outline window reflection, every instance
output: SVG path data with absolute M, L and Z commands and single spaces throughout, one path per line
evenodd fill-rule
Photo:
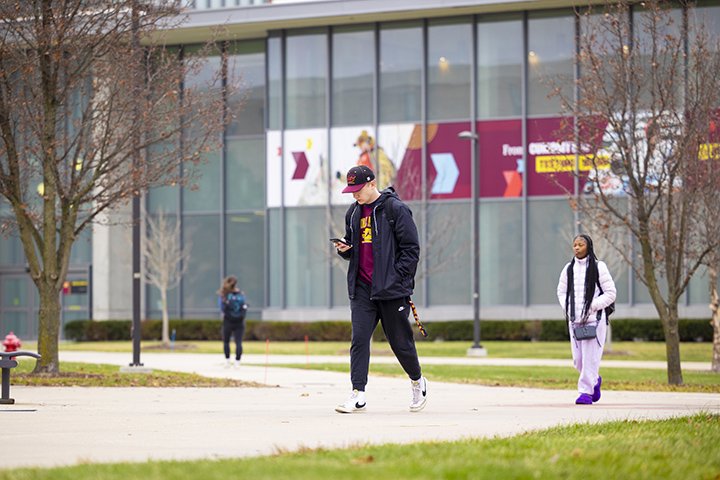
M 478 90 L 477 108 L 479 118 L 495 118 L 521 115 L 522 109 L 522 72 L 523 40 L 522 21 L 520 15 L 494 15 L 481 17 L 477 27 L 477 34 L 478 70 L 477 74 Z M 502 44 L 502 48 L 497 47 Z

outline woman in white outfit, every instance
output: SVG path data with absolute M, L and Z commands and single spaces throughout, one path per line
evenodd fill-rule
M 578 390 L 579 394 L 575 404 L 589 405 L 600 400 L 602 379 L 599 374 L 599 367 L 607 332 L 607 321 L 604 309 L 614 303 L 616 296 L 616 287 L 605 263 L 598 260 L 595 255 L 592 240 L 588 235 L 581 234 L 575 237 L 573 243 L 574 258 L 565 266 L 561 272 L 557 288 L 557 296 L 569 322 L 570 340 L 574 366 L 579 371 Z M 582 325 L 596 326 L 596 337 L 584 340 L 578 340 L 572 328 Z

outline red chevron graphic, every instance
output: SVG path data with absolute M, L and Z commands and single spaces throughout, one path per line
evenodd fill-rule
M 305 154 L 305 152 L 300 152 L 292 152 L 292 154 L 296 163 L 296 168 L 292 176 L 292 180 L 304 180 L 309 168 L 309 163 Z

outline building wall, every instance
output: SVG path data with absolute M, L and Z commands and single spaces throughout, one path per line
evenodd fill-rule
M 578 25 L 571 9 L 558 9 L 345 25 L 322 24 L 307 28 L 270 31 L 267 40 L 267 105 L 264 158 L 266 180 L 263 227 L 267 230 L 263 276 L 263 319 L 348 318 L 344 263 L 336 258 L 326 240 L 341 231 L 343 214 L 352 199 L 340 194 L 346 169 L 365 160 L 378 170 L 381 186 L 392 183 L 413 209 L 421 234 L 423 252 L 415 297 L 429 319 L 471 318 L 472 230 L 471 224 L 473 143 L 457 138 L 463 129 L 478 133 L 477 158 L 480 180 L 480 295 L 483 318 L 557 318 L 554 289 L 559 271 L 571 255 L 570 244 L 577 220 L 568 205 L 566 194 L 584 188 L 571 175 L 548 168 L 548 148 L 561 124 L 559 100 L 548 98 L 549 78 L 557 80 L 565 93 L 572 96 L 574 42 Z M 632 316 L 652 316 L 654 310 L 642 285 L 624 264 L 611 261 L 611 248 L 598 241 L 598 250 L 613 267 L 621 302 Z M 688 290 L 686 314 L 705 315 L 704 305 L 690 305 L 698 289 L 706 289 L 700 276 Z M 201 298 L 211 298 L 211 289 L 187 278 L 182 289 L 202 290 Z M 371 138 L 376 148 L 367 161 L 358 145 L 360 138 Z M 241 277 L 241 285 L 258 285 L 258 277 Z M 191 315 L 185 299 L 177 301 L 184 315 Z M 221 246 L 221 258 L 227 258 L 229 251 Z

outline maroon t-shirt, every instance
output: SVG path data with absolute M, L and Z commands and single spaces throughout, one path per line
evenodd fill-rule
M 362 205 L 362 215 L 360 221 L 360 238 L 359 261 L 359 279 L 367 284 L 371 285 L 374 266 L 372 244 L 372 214 L 373 210 L 372 206 L 366 205 Z

